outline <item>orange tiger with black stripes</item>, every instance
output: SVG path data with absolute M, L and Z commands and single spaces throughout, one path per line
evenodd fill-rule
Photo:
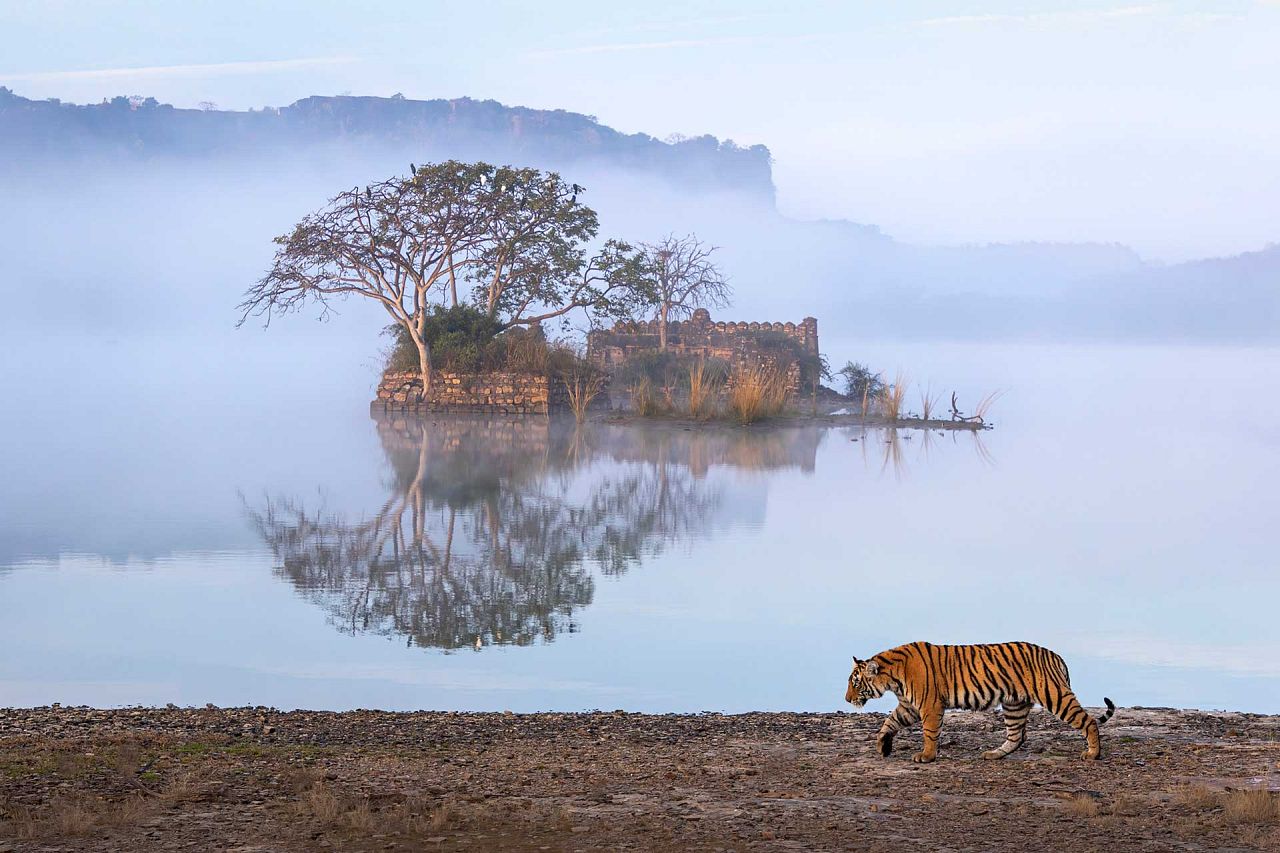
M 944 708 L 988 710 L 1000 704 L 1006 724 L 1006 741 L 981 755 L 986 759 L 1001 759 L 1023 746 L 1027 717 L 1033 705 L 1037 703 L 1084 734 L 1088 745 L 1081 757 L 1092 760 L 1100 758 L 1099 727 L 1113 716 L 1116 706 L 1106 697 L 1107 712 L 1096 719 L 1082 708 L 1070 686 L 1068 669 L 1062 658 L 1051 650 L 1025 642 L 972 645 L 936 645 L 925 642 L 915 642 L 884 651 L 863 662 L 855 657 L 844 700 L 858 707 L 891 691 L 900 702 L 888 716 L 877 734 L 877 746 L 883 757 L 890 754 L 895 733 L 922 721 L 924 748 L 913 756 L 914 762 L 925 763 L 935 761 Z

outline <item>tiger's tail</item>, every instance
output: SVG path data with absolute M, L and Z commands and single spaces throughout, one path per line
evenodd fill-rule
M 1096 718 L 1096 722 L 1100 726 L 1104 724 L 1111 719 L 1115 712 L 1116 707 L 1112 701 L 1108 698 L 1104 697 L 1104 702 L 1107 707 L 1107 711 Z

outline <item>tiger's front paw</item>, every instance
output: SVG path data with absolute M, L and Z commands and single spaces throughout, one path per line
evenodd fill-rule
M 1095 749 L 1087 748 L 1081 753 L 1081 757 L 1085 760 L 1097 760 L 1101 758 L 1101 753 L 1100 749 Z
M 877 737 L 876 741 L 877 749 L 882 756 L 887 757 L 892 753 L 893 738 L 893 734 L 882 734 Z
M 933 762 L 936 758 L 936 753 L 931 754 L 924 751 L 913 754 L 912 759 L 914 763 L 928 763 Z

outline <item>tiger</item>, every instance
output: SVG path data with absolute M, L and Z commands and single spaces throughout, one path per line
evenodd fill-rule
M 1000 703 L 1006 725 L 1006 740 L 1000 746 L 982 753 L 983 759 L 1002 759 L 1024 745 L 1027 716 L 1034 704 L 1039 704 L 1083 734 L 1088 744 L 1081 757 L 1087 760 L 1100 759 L 1099 726 L 1106 723 L 1116 711 L 1110 698 L 1103 698 L 1108 710 L 1096 719 L 1082 708 L 1070 686 L 1068 669 L 1062 657 L 1048 649 L 1026 642 L 968 645 L 936 645 L 926 642 L 914 642 L 884 651 L 863 662 L 855 656 L 844 700 L 858 708 L 890 691 L 900 702 L 888 716 L 877 733 L 876 743 L 881 756 L 890 756 L 894 737 L 899 731 L 922 721 L 923 749 L 912 756 L 917 764 L 935 761 L 944 708 L 988 710 Z

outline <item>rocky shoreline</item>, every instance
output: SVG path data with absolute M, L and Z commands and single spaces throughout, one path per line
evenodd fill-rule
M 627 713 L 529 714 L 343 712 L 281 712 L 264 708 L 89 709 L 56 707 L 0 710 L 0 853 L 23 851 L 176 850 L 302 851 L 307 850 L 1026 850 L 1278 850 L 1280 841 L 1280 716 L 1125 708 L 1103 730 L 1104 761 L 1082 762 L 1078 735 L 1038 711 L 1030 718 L 1028 748 L 1001 762 L 981 761 L 978 753 L 1003 737 L 994 714 L 949 713 L 938 763 L 919 767 L 908 759 L 919 743 L 919 731 L 900 736 L 893 756 L 883 760 L 872 747 L 881 714 L 644 715 Z

